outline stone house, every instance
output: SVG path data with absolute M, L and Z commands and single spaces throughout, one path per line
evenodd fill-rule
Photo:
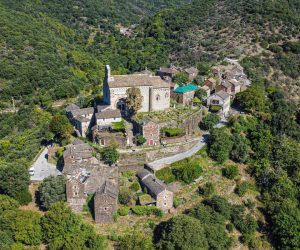
M 118 188 L 117 184 L 109 180 L 106 180 L 101 187 L 100 185 L 99 189 L 96 192 L 94 198 L 94 207 L 95 215 L 94 213 L 96 223 L 111 223 L 114 221 L 113 217 L 114 213 L 117 209 Z
M 178 72 L 179 74 L 179 72 L 176 68 L 172 67 L 170 68 L 166 68 L 160 67 L 160 68 L 157 72 L 157 76 L 159 76 L 163 79 L 167 81 L 172 81 L 174 77 Z
M 214 78 L 211 78 L 207 79 L 204 83 L 205 86 L 209 87 L 209 88 L 211 92 L 214 91 L 217 85 L 217 80 L 214 79 Z
M 236 94 L 240 92 L 241 92 L 241 83 L 239 82 L 235 79 L 232 79 L 227 81 L 231 84 L 232 88 L 231 86 L 231 94 L 235 95 Z
M 222 90 L 213 94 L 207 98 L 207 106 L 209 107 L 212 105 L 216 105 L 221 107 L 221 113 L 223 116 L 227 116 L 230 110 L 230 102 L 231 98 L 230 94 L 226 93 L 226 92 Z
M 159 111 L 167 109 L 170 107 L 170 84 L 164 81 L 158 76 L 153 76 L 146 74 L 117 75 L 112 76 L 109 65 L 106 65 L 106 73 L 103 85 L 103 97 L 104 103 L 112 109 L 118 109 L 126 113 L 126 109 L 127 110 L 125 101 L 127 97 L 126 90 L 132 87 L 136 87 L 140 89 L 142 97 L 143 97 L 141 109 L 137 112 L 142 112 Z
M 211 92 L 209 87 L 205 85 L 198 88 L 203 89 L 201 90 L 205 91 L 206 94 L 205 99 L 209 96 L 210 96 L 210 94 Z
M 86 108 L 80 109 L 77 105 L 73 104 L 69 105 L 65 108 L 66 114 L 69 119 L 73 125 L 75 130 L 78 131 L 79 135 L 86 138 L 88 130 L 93 123 L 94 109 L 95 108 L 89 107 L 91 108 Z
M 87 180 L 88 176 L 88 175 L 85 171 L 81 170 L 80 171 L 80 172 L 72 176 L 67 180 L 66 185 L 66 192 L 67 202 L 71 208 L 74 212 L 81 212 L 83 208 L 84 203 L 85 205 L 87 195 L 85 191 L 85 181 Z
M 150 195 L 155 199 L 156 203 L 156 207 L 162 210 L 162 211 L 166 212 L 173 207 L 173 192 L 169 190 L 167 186 L 163 182 L 158 179 L 151 173 L 147 170 L 143 170 L 139 171 L 137 175 L 140 181 L 142 187 L 145 187 Z
M 122 120 L 122 118 L 120 110 L 116 109 L 115 110 L 109 109 L 104 109 L 106 110 L 101 110 L 101 111 L 95 114 L 95 116 L 96 124 L 100 126 L 108 126 L 112 125 L 113 122 L 121 122 Z
M 193 102 L 193 100 L 195 92 L 198 88 L 197 86 L 193 84 L 191 84 L 187 85 L 178 87 L 174 90 L 174 92 L 173 96 L 175 100 L 179 103 L 181 103 L 184 105 L 191 105 Z
M 225 80 L 223 80 L 220 85 L 219 84 L 216 88 L 216 92 L 221 91 L 223 91 L 229 94 L 231 94 L 232 90 L 232 85 L 229 81 Z
M 185 70 L 185 71 L 188 75 L 190 81 L 192 81 L 197 77 L 198 73 L 199 72 L 197 68 L 193 67 L 191 67 L 186 69 Z
M 153 146 L 158 145 L 159 145 L 160 141 L 160 128 L 159 121 L 156 120 L 148 117 L 144 117 L 143 121 L 134 123 L 134 128 L 135 134 L 141 134 L 146 140 L 145 145 Z

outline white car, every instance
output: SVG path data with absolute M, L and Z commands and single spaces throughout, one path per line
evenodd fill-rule
M 34 167 L 31 167 L 28 171 L 30 176 L 34 176 L 35 172 L 35 171 Z

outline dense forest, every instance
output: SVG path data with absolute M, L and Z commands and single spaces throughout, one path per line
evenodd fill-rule
M 264 249 L 263 242 L 269 241 L 275 249 L 300 249 L 299 167 L 300 163 L 300 119 L 299 104 L 300 86 L 299 82 L 300 72 L 300 2 L 296 0 L 255 1 L 237 0 L 164 0 L 142 1 L 87 0 L 67 1 L 0 0 L 0 208 L 0 249 L 38 249 L 39 244 L 46 244 L 51 249 L 106 249 L 105 239 L 96 235 L 92 227 L 85 224 L 62 203 L 57 203 L 44 214 L 24 210 L 19 207 L 32 201 L 28 191 L 29 177 L 27 169 L 42 146 L 58 136 L 63 146 L 67 142 L 63 134 L 55 133 L 56 129 L 70 131 L 70 125 L 63 115 L 62 107 L 53 105 L 58 100 L 73 100 L 86 107 L 94 97 L 100 98 L 105 64 L 110 64 L 114 73 L 122 74 L 140 71 L 146 68 L 155 70 L 161 66 L 175 65 L 181 67 L 196 66 L 200 69 L 209 68 L 227 56 L 238 58 L 254 85 L 235 99 L 237 104 L 245 110 L 246 115 L 231 120 L 226 129 L 212 129 L 206 154 L 218 163 L 229 160 L 247 165 L 248 172 L 256 181 L 256 186 L 260 193 L 259 199 L 263 205 L 262 211 L 267 221 L 257 222 L 248 213 L 251 209 L 230 204 L 221 197 L 209 197 L 181 217 L 176 217 L 153 227 L 155 238 L 145 238 L 138 234 L 117 238 L 120 249 L 187 249 L 191 242 L 202 249 L 229 249 L 232 243 L 227 234 L 233 227 L 241 233 L 241 241 L 251 249 Z M 120 26 L 129 27 L 134 31 L 131 37 L 120 35 Z M 17 112 L 11 112 L 12 100 L 16 106 Z M 241 193 L 246 187 L 241 185 L 236 192 Z M 256 241 L 255 229 L 262 236 Z

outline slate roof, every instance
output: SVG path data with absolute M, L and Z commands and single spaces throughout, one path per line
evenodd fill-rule
M 102 119 L 117 118 L 121 118 L 121 114 L 120 110 L 116 109 L 115 110 L 111 109 L 106 109 L 108 110 L 104 110 L 98 113 L 96 113 L 96 119 Z
M 225 99 L 230 98 L 230 94 L 226 93 L 226 92 L 222 90 L 215 93 L 215 94 L 222 98 L 223 100 L 227 100 Z
M 227 81 L 222 81 L 221 85 L 227 88 L 231 88 L 231 84 Z
M 71 111 L 80 109 L 77 105 L 73 104 L 69 104 L 71 105 L 68 105 L 65 109 L 66 112 L 70 112 Z
M 84 144 L 84 143 L 81 139 L 77 138 L 71 143 L 74 145 Z
M 118 197 L 118 185 L 114 184 L 112 181 L 106 180 L 104 184 L 98 188 L 97 192 L 96 190 L 96 195 L 98 194 L 103 195 L 101 194 L 105 194 L 115 199 Z
M 169 88 L 169 84 L 161 79 L 159 76 L 152 76 L 145 74 L 132 74 L 130 75 L 120 75 L 112 76 L 112 78 L 108 83 L 110 88 L 127 87 L 150 86 L 151 86 L 155 88 Z
M 190 67 L 190 68 L 185 69 L 185 73 L 186 72 L 189 74 L 198 74 L 198 69 L 194 67 Z
M 232 79 L 230 80 L 227 81 L 235 86 L 237 86 L 242 85 L 235 79 Z
M 155 176 L 145 169 L 137 173 L 140 180 L 150 191 L 150 193 L 154 194 L 156 196 L 162 192 L 166 190 L 168 190 L 166 185 L 155 177 Z
M 103 110 L 107 109 L 111 106 L 109 105 L 97 105 L 96 109 L 97 107 L 97 112 L 99 112 Z
M 73 156 L 77 158 L 77 157 L 85 159 L 91 158 L 92 157 L 93 149 L 89 144 L 85 143 L 81 144 L 72 144 L 67 146 L 65 151 L 64 152 L 64 158 L 66 157 Z
M 83 115 L 87 115 L 95 113 L 94 112 L 94 108 L 92 107 L 88 107 L 90 108 L 85 108 L 81 109 L 73 110 L 71 112 L 73 116 L 74 117 Z
M 162 67 L 157 71 L 170 74 L 176 74 L 178 71 L 174 68 L 166 68 Z
M 191 91 L 194 91 L 198 89 L 198 86 L 194 84 L 190 84 L 188 85 L 177 87 L 174 91 L 174 92 L 179 93 L 183 93 Z
M 79 116 L 75 116 L 74 119 L 80 122 L 90 122 L 90 119 L 86 118 L 83 116 L 77 115 Z

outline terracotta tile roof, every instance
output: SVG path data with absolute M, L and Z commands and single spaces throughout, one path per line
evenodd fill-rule
M 161 79 L 159 76 L 152 76 L 145 74 L 132 74 L 130 75 L 122 75 L 112 76 L 112 78 L 108 83 L 110 88 L 125 87 L 130 87 L 147 86 L 151 86 L 155 88 L 169 88 L 169 84 Z

